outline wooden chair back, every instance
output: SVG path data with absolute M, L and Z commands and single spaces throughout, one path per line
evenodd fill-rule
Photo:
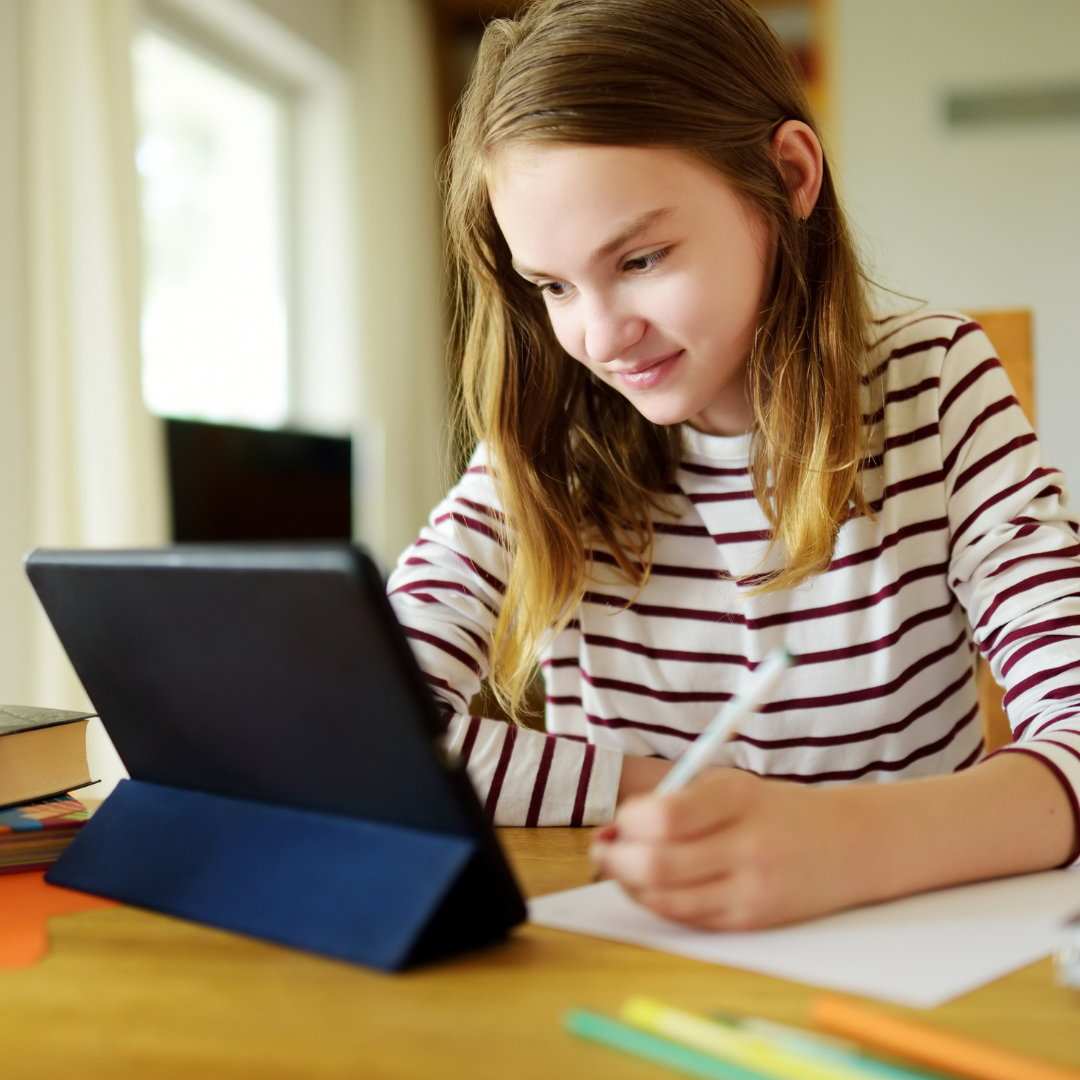
M 998 356 L 1012 383 L 1017 399 L 1031 424 L 1035 427 L 1034 378 L 1032 347 L 1032 323 L 1030 310 L 1017 310 L 971 312 L 972 318 L 979 322 L 994 345 Z M 980 660 L 977 669 L 978 695 L 987 749 L 992 750 L 1012 742 L 1012 732 L 1003 704 L 1003 690 L 994 680 L 988 664 Z

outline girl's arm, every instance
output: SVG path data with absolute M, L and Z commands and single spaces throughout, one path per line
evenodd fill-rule
M 488 669 L 487 651 L 502 602 L 503 584 L 509 571 L 503 520 L 482 447 L 459 482 L 433 513 L 419 540 L 403 554 L 387 585 L 391 603 L 432 690 L 447 719 L 446 747 L 465 762 L 476 793 L 489 816 L 499 825 L 592 825 L 610 820 L 614 811 L 621 764 L 619 753 L 469 714 L 469 705 Z

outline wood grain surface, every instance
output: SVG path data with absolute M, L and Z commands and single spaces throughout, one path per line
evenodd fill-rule
M 471 956 L 402 975 L 384 975 L 134 909 L 117 908 L 53 919 L 51 954 L 33 970 L 0 972 L 0 1076 L 5 1080 L 59 1076 L 151 1080 L 414 1077 L 480 1080 L 672 1077 L 672 1073 L 579 1041 L 561 1031 L 560 1018 L 568 1007 L 580 1005 L 613 1013 L 631 993 L 645 993 L 686 1008 L 746 1012 L 805 1024 L 811 988 L 636 948 L 530 926 L 519 928 L 508 942 Z M 1048 960 L 922 1016 L 946 1027 L 1080 1068 L 1080 994 L 1054 986 Z M 526 892 L 533 895 L 588 882 L 588 829 L 506 829 L 500 835 Z

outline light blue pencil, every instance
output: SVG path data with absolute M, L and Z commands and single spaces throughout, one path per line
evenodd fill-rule
M 779 684 L 786 670 L 793 662 L 793 656 L 783 647 L 774 648 L 750 675 L 742 692 L 727 702 L 714 718 L 684 752 L 656 787 L 655 794 L 664 795 L 680 790 L 711 763 L 717 749 L 735 734 L 738 724 L 750 713 L 766 702 Z

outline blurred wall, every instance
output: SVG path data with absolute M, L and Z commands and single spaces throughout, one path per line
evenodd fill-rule
M 340 435 L 343 415 L 354 436 L 357 535 L 387 567 L 413 539 L 447 486 L 442 462 L 447 441 L 444 302 L 441 280 L 442 247 L 435 170 L 442 134 L 442 107 L 437 85 L 436 18 L 432 0 L 142 0 L 150 9 L 195 37 L 250 61 L 287 87 L 294 98 L 295 264 L 298 348 L 295 420 L 304 428 Z M 337 366 L 326 361 L 331 350 L 345 361 L 349 388 Z
M 1080 3 L 1073 0 L 906 0 L 901 4 L 859 0 L 836 0 L 834 118 L 841 145 L 840 170 L 850 212 L 879 280 L 938 305 L 958 308 L 1029 307 L 1034 311 L 1038 425 L 1047 461 L 1065 469 L 1072 482 L 1074 506 L 1080 498 L 1080 440 L 1075 439 L 1080 386 L 1080 118 L 954 126 L 946 121 L 946 98 L 950 93 L 1073 87 L 1080 91 Z
M 349 23 L 348 0 L 250 0 L 254 5 L 276 19 L 308 42 L 340 63 L 347 64 L 349 60 L 349 42 L 348 33 Z
M 32 544 L 31 472 L 25 448 L 29 438 L 30 388 L 22 358 L 25 346 L 23 267 L 24 234 L 22 225 L 25 209 L 23 200 L 20 143 L 21 84 L 19 0 L 0 0 L 0 611 L 6 617 L 0 617 L 0 699 L 11 702 L 30 701 L 35 693 L 31 642 L 36 603 L 22 573 L 21 559 Z
M 444 304 L 441 277 L 442 245 L 435 162 L 442 138 L 436 35 L 436 4 L 431 0 L 246 0 L 343 66 L 352 77 L 350 165 L 355 169 L 352 212 L 355 218 L 357 288 L 352 301 L 359 335 L 354 429 L 357 533 L 386 568 L 411 541 L 448 485 L 443 464 L 447 447 Z

